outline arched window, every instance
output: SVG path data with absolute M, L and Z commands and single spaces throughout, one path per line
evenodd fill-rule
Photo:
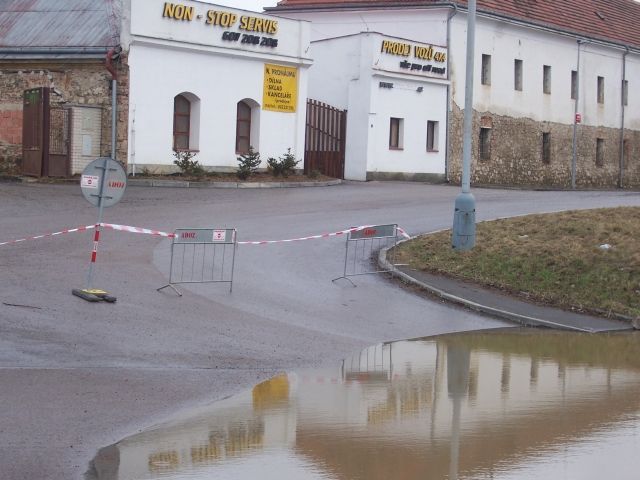
M 173 149 L 177 151 L 190 149 L 190 141 L 191 105 L 190 101 L 184 95 L 177 95 L 174 99 L 174 111 L 173 134 Z
M 236 153 L 243 154 L 248 153 L 251 145 L 251 106 L 244 101 L 237 102 L 237 114 L 236 137 Z

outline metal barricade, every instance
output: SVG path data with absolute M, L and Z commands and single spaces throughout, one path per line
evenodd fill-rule
M 343 275 L 332 280 L 335 281 L 343 278 L 355 285 L 348 277 L 363 275 L 383 273 L 393 273 L 395 262 L 395 249 L 391 251 L 390 264 L 393 268 L 385 269 L 380 269 L 377 264 L 372 261 L 373 254 L 384 248 L 391 248 L 397 246 L 398 228 L 397 224 L 390 224 L 386 225 L 377 225 L 365 227 L 361 229 L 350 232 L 347 238 L 346 245 L 344 268 Z
M 157 289 L 159 291 L 167 287 L 171 288 L 181 297 L 181 293 L 175 286 L 176 284 L 193 283 L 230 283 L 229 291 L 232 292 L 236 247 L 237 249 L 236 229 L 191 228 L 176 229 L 171 248 L 169 283 Z

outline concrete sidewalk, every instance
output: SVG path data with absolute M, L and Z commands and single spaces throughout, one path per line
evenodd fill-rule
M 406 266 L 399 266 L 395 273 L 406 282 L 419 287 L 448 301 L 462 305 L 474 310 L 528 326 L 545 327 L 594 333 L 616 331 L 633 330 L 632 325 L 627 322 L 568 311 L 550 307 L 533 304 L 495 290 L 457 280 L 412 269 Z M 385 269 L 390 269 L 391 265 L 386 259 L 386 251 L 380 251 L 379 262 Z

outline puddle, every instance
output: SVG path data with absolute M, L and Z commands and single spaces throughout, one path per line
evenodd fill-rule
M 163 479 L 293 479 L 297 480 L 336 479 L 466 479 L 525 480 L 542 479 L 637 479 L 640 466 L 640 334 L 595 335 L 529 330 L 516 330 L 458 334 L 372 346 L 333 369 L 297 372 L 275 377 L 246 392 L 101 450 L 93 461 L 91 478 L 102 480 Z

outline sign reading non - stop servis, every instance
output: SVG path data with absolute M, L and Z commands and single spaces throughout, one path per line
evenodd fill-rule
M 104 177 L 104 184 L 102 187 L 102 207 L 109 207 L 118 203 L 121 199 L 125 191 L 127 183 L 127 176 L 125 171 L 120 163 L 110 158 L 101 157 L 88 164 L 83 171 L 81 177 L 81 187 L 82 193 L 86 200 L 96 207 L 100 207 L 101 180 L 102 182 Z

